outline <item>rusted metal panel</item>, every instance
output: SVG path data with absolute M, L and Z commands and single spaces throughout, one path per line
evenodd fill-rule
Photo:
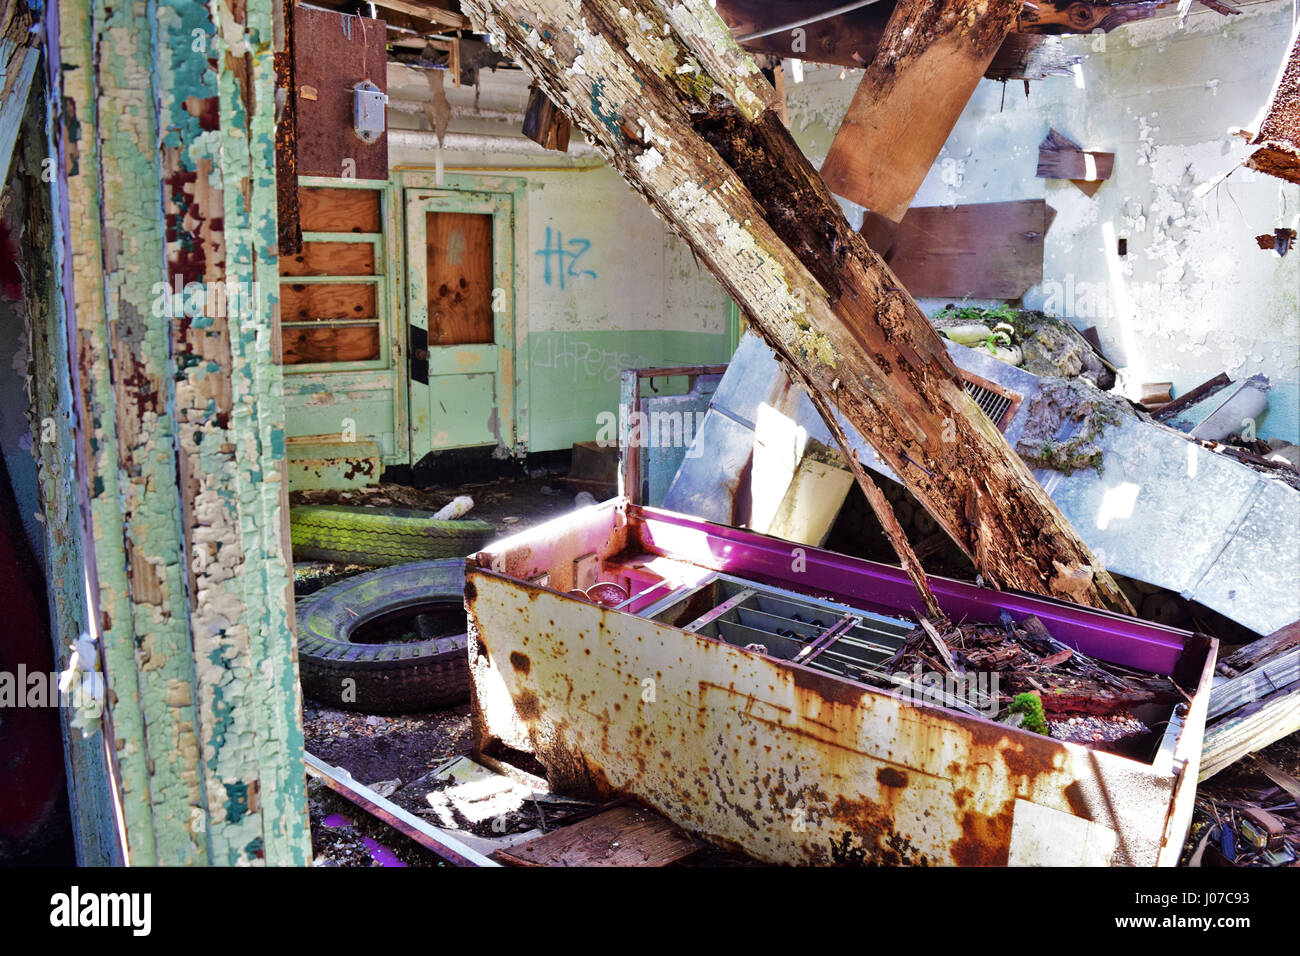
M 579 512 L 543 530 L 510 538 L 471 560 L 467 581 L 476 750 L 510 748 L 534 754 L 546 768 L 552 789 L 596 797 L 633 794 L 684 827 L 717 843 L 778 863 L 1006 864 L 1021 819 L 1017 862 L 1063 863 L 1107 861 L 1138 866 L 1172 861 L 1187 822 L 1214 655 L 1203 646 L 1183 654 L 1185 633 L 1133 623 L 1140 647 L 1129 658 L 1148 659 L 1164 637 L 1170 666 L 1193 666 L 1194 702 L 1175 715 L 1152 763 L 1096 751 L 909 699 L 559 593 L 568 580 L 544 586 L 509 576 L 521 569 L 537 580 L 547 563 L 560 570 L 574 564 L 573 541 L 591 548 L 604 520 L 609 546 L 596 551 L 594 565 L 608 580 L 638 552 L 681 560 L 681 553 L 646 542 L 649 523 L 677 530 L 677 540 L 720 565 L 756 570 L 784 542 L 632 507 L 625 527 L 615 527 L 623 509 L 615 503 Z M 802 585 L 787 573 L 783 586 L 806 593 L 844 595 L 844 576 L 855 572 L 878 604 L 890 602 L 889 569 L 807 548 L 808 570 Z M 1042 809 L 1089 821 L 1084 840 L 1054 848 L 1028 838 L 1041 823 Z M 1129 619 L 1058 605 L 1076 623 L 1071 643 L 1092 624 L 1097 645 L 1119 645 L 1129 639 L 1118 626 Z M 984 592 L 984 610 L 995 620 L 1003 603 L 1016 615 L 1055 602 Z M 939 600 L 953 610 L 969 597 L 959 582 L 940 582 Z M 566 520 L 584 527 L 561 540 Z

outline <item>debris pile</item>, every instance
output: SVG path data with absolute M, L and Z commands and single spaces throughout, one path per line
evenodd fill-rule
M 1039 618 L 1032 615 L 1017 623 L 1004 611 L 999 625 L 961 624 L 924 619 L 880 670 L 889 674 L 927 673 L 949 675 L 954 686 L 988 687 L 997 700 L 979 702 L 986 713 L 996 712 L 999 721 L 1097 749 L 1133 755 L 1146 749 L 1153 730 L 1134 710 L 1149 705 L 1176 705 L 1190 698 L 1169 678 L 1096 660 L 1053 638 Z M 952 706 L 966 704 L 945 691 L 943 703 Z M 993 675 L 997 680 L 971 682 L 970 674 Z
M 1077 329 L 1066 320 L 1037 311 L 1021 310 L 1004 305 L 993 308 L 949 305 L 932 316 L 931 323 L 946 337 L 969 347 L 983 347 L 996 357 L 1038 376 L 1070 379 L 1081 378 L 1103 391 L 1113 387 L 1116 380 L 1114 368 Z
M 1267 760 L 1251 759 L 1225 782 L 1202 787 L 1197 797 L 1195 816 L 1187 844 L 1191 851 L 1185 862 L 1189 866 L 1274 867 L 1295 865 L 1300 858 L 1300 781 Z

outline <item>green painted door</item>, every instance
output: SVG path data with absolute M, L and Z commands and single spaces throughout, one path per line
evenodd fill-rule
M 432 451 L 493 445 L 507 453 L 515 442 L 514 333 L 513 296 L 513 198 L 507 194 L 451 190 L 408 189 L 406 193 L 406 248 L 407 308 L 410 342 L 410 418 L 412 462 Z

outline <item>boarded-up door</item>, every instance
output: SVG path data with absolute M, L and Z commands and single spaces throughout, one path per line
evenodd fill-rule
M 513 347 L 513 206 L 511 196 L 492 193 L 410 189 L 407 194 L 407 290 L 410 339 L 410 394 L 413 461 L 430 452 L 454 448 L 494 445 L 508 450 L 514 445 L 515 404 Z

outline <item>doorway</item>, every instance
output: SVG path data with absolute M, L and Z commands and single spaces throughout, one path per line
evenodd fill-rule
M 455 449 L 494 446 L 502 456 L 513 451 L 518 434 L 515 373 L 514 234 L 514 198 L 511 194 L 443 189 L 406 189 L 406 253 L 411 459 L 413 464 L 430 453 Z

